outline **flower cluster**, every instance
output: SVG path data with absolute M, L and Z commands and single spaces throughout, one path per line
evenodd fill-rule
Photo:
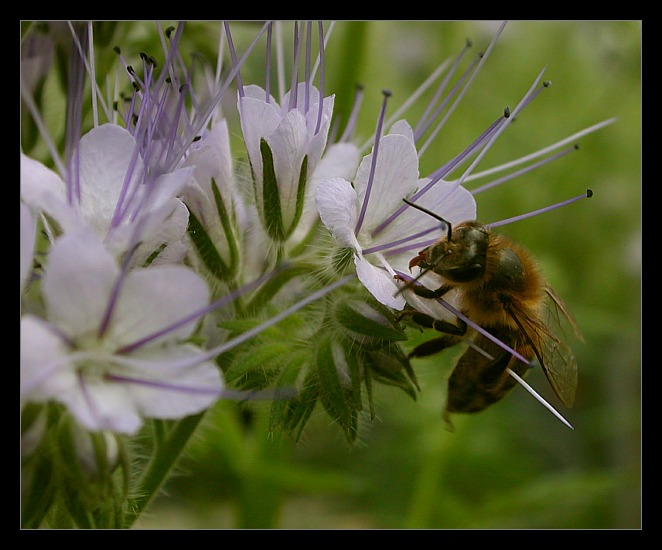
M 104 87 L 96 71 L 103 52 L 100 24 L 51 24 L 48 33 L 35 24 L 23 39 L 21 83 L 24 132 L 21 157 L 21 391 L 24 473 L 24 525 L 48 524 L 52 502 L 61 502 L 77 526 L 131 525 L 169 470 L 151 473 L 144 485 L 134 486 L 135 464 L 128 442 L 155 422 L 166 421 L 189 435 L 202 414 L 221 398 L 270 390 L 272 427 L 299 436 L 318 403 L 354 442 L 363 416 L 374 417 L 373 383 L 392 384 L 415 398 L 419 386 L 403 344 L 409 336 L 400 321 L 405 311 L 417 311 L 440 321 L 455 320 L 452 294 L 438 300 L 413 291 L 413 285 L 440 286 L 433 272 L 411 279 L 409 265 L 419 251 L 447 234 L 450 225 L 477 218 L 475 195 L 464 186 L 482 157 L 511 122 L 545 87 L 541 72 L 513 110 L 507 110 L 461 153 L 423 177 L 418 170 L 423 141 L 463 97 L 489 56 L 503 27 L 463 73 L 459 69 L 470 45 L 451 63 L 446 63 L 421 87 L 421 94 L 440 81 L 423 120 L 415 125 L 403 118 L 386 119 L 391 95 L 386 91 L 372 138 L 362 146 L 353 138 L 355 115 L 362 96 L 359 90 L 343 136 L 335 140 L 334 95 L 325 90 L 325 49 L 334 24 L 294 23 L 291 69 L 278 64 L 279 94 L 270 91 L 273 30 L 281 53 L 283 23 L 269 22 L 260 27 L 244 53 L 235 47 L 230 23 L 221 23 L 218 67 L 187 65 L 181 50 L 186 25 L 157 30 L 164 50 L 158 55 L 141 53 L 139 65 L 128 63 L 137 53 L 113 49 L 115 71 L 104 70 Z M 40 93 L 57 52 L 67 52 L 65 104 L 67 115 L 63 135 L 51 132 L 43 115 L 48 99 Z M 489 171 L 521 174 L 559 156 L 551 154 L 604 122 L 542 150 Z M 241 69 L 263 46 L 266 56 L 264 81 L 245 84 Z M 63 463 L 63 457 L 80 466 L 77 474 L 54 468 L 52 478 L 43 479 L 44 468 Z M 75 498 L 67 486 L 72 477 L 86 480 L 88 491 Z M 411 206 L 412 202 L 440 216 L 435 219 Z M 81 513 L 92 501 L 98 503 L 93 515 Z M 232 144 L 233 135 L 241 135 L 241 153 Z

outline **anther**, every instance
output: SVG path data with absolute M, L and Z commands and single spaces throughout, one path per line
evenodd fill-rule
M 176 29 L 175 28 L 174 26 L 170 26 L 165 29 L 165 34 L 168 39 L 172 38 L 171 37 L 172 32 Z
M 509 118 L 511 114 L 509 107 L 506 107 L 504 110 L 503 115 L 505 119 Z
M 587 189 L 586 193 L 586 197 L 589 198 L 591 198 L 593 196 L 593 192 L 592 189 Z

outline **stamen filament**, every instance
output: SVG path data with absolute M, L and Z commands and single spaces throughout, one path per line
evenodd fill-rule
M 371 161 L 371 165 L 367 185 L 357 223 L 354 231 L 355 235 L 358 235 L 364 220 L 368 204 L 373 183 L 377 160 L 380 140 L 381 140 L 383 124 L 386 110 L 387 101 L 391 94 L 389 90 L 384 90 L 383 93 L 384 97 L 375 133 L 375 138 Z
M 309 295 L 263 323 L 228 341 L 193 357 L 188 357 L 166 362 L 160 361 L 158 364 L 164 368 L 173 368 L 175 369 L 191 367 L 208 360 L 237 346 L 276 324 L 293 313 L 328 294 L 355 278 L 356 274 L 350 274 L 319 290 Z M 149 367 L 154 363 L 127 356 L 119 357 L 115 356 L 117 361 L 128 365 Z
M 570 143 L 575 142 L 580 138 L 605 126 L 614 122 L 617 118 L 612 118 L 584 129 L 547 147 L 530 154 L 486 170 L 472 174 L 464 180 L 467 182 L 500 172 L 528 162 L 553 151 Z
M 516 216 L 496 222 L 484 225 L 490 229 L 532 217 L 575 202 L 582 199 L 592 197 L 593 193 L 591 189 L 588 189 L 585 193 L 558 203 L 524 214 Z
M 574 430 L 574 427 L 557 411 L 543 398 L 527 383 L 516 373 L 507 367 L 506 371 L 536 399 L 569 428 Z
M 546 158 L 542 159 L 535 163 L 503 176 L 472 190 L 471 193 L 475 195 L 481 192 L 513 179 L 560 158 L 573 151 L 577 150 L 577 145 L 566 149 Z

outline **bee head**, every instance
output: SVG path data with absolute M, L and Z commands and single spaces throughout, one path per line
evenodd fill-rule
M 489 240 L 489 234 L 485 227 L 475 222 L 464 222 L 454 227 L 452 232 L 432 245 L 420 251 L 417 257 L 411 260 L 410 267 L 417 266 L 434 272 L 452 282 L 461 283 L 473 281 L 483 276 L 486 264 L 486 258 Z

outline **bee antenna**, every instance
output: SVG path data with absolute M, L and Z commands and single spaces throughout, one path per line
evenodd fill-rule
M 405 198 L 401 199 L 408 205 L 417 209 L 429 215 L 435 219 L 443 223 L 447 226 L 447 240 L 450 241 L 452 236 L 452 228 L 450 223 L 446 220 L 436 213 L 432 211 L 414 203 Z

